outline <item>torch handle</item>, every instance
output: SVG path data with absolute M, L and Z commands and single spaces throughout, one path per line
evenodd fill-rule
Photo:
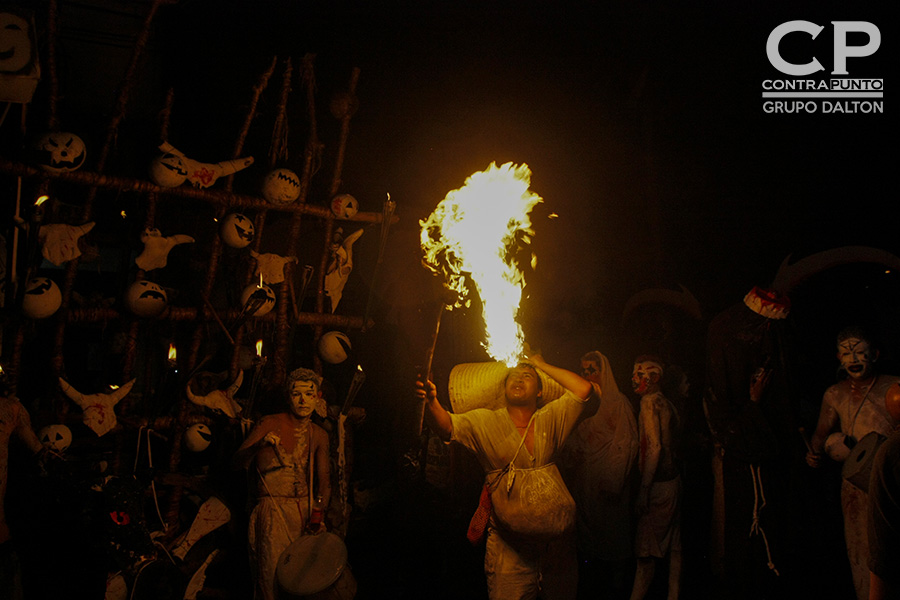
M 431 379 L 431 375 L 432 364 L 442 316 L 446 306 L 440 302 L 435 322 L 435 324 L 428 349 L 427 348 L 424 364 L 422 371 L 419 375 L 425 379 Z M 424 421 L 425 401 L 420 401 L 417 406 L 418 412 L 416 420 L 417 426 L 416 437 L 421 436 Z

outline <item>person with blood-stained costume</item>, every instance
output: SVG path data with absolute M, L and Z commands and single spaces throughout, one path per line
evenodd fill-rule
M 312 369 L 299 368 L 291 372 L 285 383 L 289 410 L 261 418 L 234 455 L 234 464 L 241 468 L 253 467 L 251 472 L 255 474 L 257 503 L 250 516 L 248 538 L 251 567 L 255 581 L 255 599 L 260 600 L 274 600 L 277 596 L 276 568 L 281 554 L 303 531 L 309 520 L 313 498 L 322 496 L 322 506 L 329 506 L 331 491 L 328 433 L 310 419 L 314 411 L 322 415 L 326 407 L 320 391 L 321 379 Z M 314 479 L 318 489 L 313 496 Z M 321 522 L 318 531 L 324 530 L 325 524 Z
M 895 422 L 886 406 L 885 397 L 887 392 L 900 378 L 878 373 L 875 364 L 880 354 L 869 335 L 859 327 L 847 327 L 837 335 L 837 357 L 847 378 L 829 387 L 824 394 L 818 420 L 805 461 L 813 468 L 821 467 L 827 439 L 838 430 L 845 446 L 851 447 L 873 431 L 887 438 L 893 430 Z M 844 478 L 841 482 L 841 505 L 844 522 L 844 536 L 857 600 L 867 600 L 869 596 L 868 537 L 868 497 L 866 491 Z M 831 452 L 837 458 L 844 455 Z
M 710 323 L 707 341 L 707 386 L 704 399 L 704 408 L 712 439 L 713 504 L 712 509 L 710 565 L 716 584 L 725 588 L 720 592 L 734 598 L 778 597 L 797 584 L 798 540 L 796 536 L 800 478 L 805 448 L 798 430 L 798 397 L 793 382 L 792 351 L 788 317 L 791 301 L 775 289 L 753 287 L 743 301 L 718 314 Z
M 635 502 L 637 520 L 635 538 L 635 553 L 637 564 L 631 600 L 640 600 L 647 595 L 654 577 L 657 560 L 668 559 L 668 600 L 677 600 L 680 590 L 681 564 L 681 483 L 680 468 L 676 457 L 680 426 L 678 413 L 674 405 L 662 394 L 660 385 L 664 368 L 661 359 L 651 355 L 642 355 L 635 358 L 632 377 L 632 388 L 640 398 L 640 409 L 638 422 L 640 447 L 639 458 L 640 483 Z
M 7 488 L 9 461 L 9 445 L 14 440 L 22 444 L 37 457 L 44 449 L 32 427 L 29 413 L 17 398 L 7 394 L 0 370 L 0 598 L 18 600 L 22 599 L 21 573 L 18 556 L 14 549 L 5 515 L 4 504 Z
M 598 351 L 591 351 L 581 356 L 581 375 L 603 393 L 603 399 L 596 413 L 582 422 L 571 434 L 562 450 L 560 464 L 566 483 L 576 502 L 577 512 L 576 529 L 579 553 L 586 576 L 582 578 L 585 582 L 595 579 L 611 581 L 597 584 L 603 587 L 613 586 L 622 589 L 626 586 L 625 571 L 629 568 L 633 556 L 632 503 L 632 477 L 638 453 L 638 428 L 631 402 L 618 388 L 608 358 Z

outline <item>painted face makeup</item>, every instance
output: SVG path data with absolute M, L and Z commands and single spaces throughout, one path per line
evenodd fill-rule
M 590 381 L 596 383 L 600 383 L 600 380 L 602 372 L 602 367 L 596 361 L 581 361 L 581 376 Z
M 319 394 L 318 388 L 314 383 L 305 381 L 297 381 L 292 384 L 289 392 L 291 409 L 294 415 L 301 418 L 308 418 L 315 409 Z
M 868 343 L 864 340 L 856 338 L 849 338 L 838 343 L 838 358 L 842 367 L 852 379 L 863 379 L 869 376 L 872 370 L 872 364 L 874 357 L 874 353 Z
M 651 361 L 645 361 L 643 362 L 635 363 L 633 371 L 632 382 L 632 388 L 637 394 L 642 396 L 658 389 L 658 385 L 662 375 L 662 367 L 658 363 Z

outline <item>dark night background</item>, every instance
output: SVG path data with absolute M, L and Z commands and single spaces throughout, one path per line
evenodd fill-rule
M 521 318 L 528 342 L 543 349 L 549 361 L 575 369 L 579 355 L 596 348 L 609 356 L 623 391 L 646 323 L 622 322 L 626 300 L 646 288 L 688 289 L 700 303 L 702 321 L 676 316 L 674 349 L 681 352 L 696 395 L 703 386 L 703 339 L 709 318 L 740 300 L 753 285 L 770 285 L 782 261 L 839 246 L 862 245 L 897 253 L 894 124 L 890 94 L 883 114 L 764 114 L 761 96 L 762 79 L 787 78 L 769 65 L 764 48 L 769 31 L 787 20 L 804 19 L 826 26 L 817 41 L 784 50 L 799 63 L 812 52 L 831 70 L 831 20 L 871 21 L 883 36 L 876 56 L 848 61 L 851 76 L 884 78 L 896 52 L 886 2 L 809 2 L 697 3 L 662 1 L 610 2 L 329 2 L 222 0 L 183 0 L 160 10 L 109 170 L 141 177 L 156 144 L 157 116 L 169 88 L 176 90 L 169 141 L 188 155 L 211 163 L 227 157 L 255 80 L 274 57 L 316 55 L 320 126 L 327 157 L 318 185 L 325 186 L 339 126 L 327 113 L 327 98 L 346 87 L 352 67 L 359 67 L 359 109 L 352 120 L 341 189 L 358 197 L 363 211 L 380 212 L 386 192 L 397 202 L 399 222 L 392 228 L 383 265 L 375 278 L 378 230 L 370 227 L 354 248 L 356 262 L 340 313 L 361 314 L 370 285 L 376 288 L 376 329 L 348 332 L 369 378 L 358 399 L 369 415 L 358 435 L 358 478 L 375 491 L 385 477 L 398 482 L 381 526 L 362 525 L 349 559 L 360 579 L 360 598 L 480 597 L 480 556 L 461 539 L 474 499 L 404 480 L 401 453 L 409 410 L 406 396 L 427 328 L 421 314 L 434 281 L 419 264 L 418 225 L 446 194 L 492 162 L 529 164 L 533 190 L 545 199 L 532 213 L 538 267 L 529 277 Z M 807 280 L 791 299 L 810 430 L 824 389 L 834 381 L 833 338 L 839 327 L 858 321 L 881 334 L 884 369 L 900 373 L 900 274 L 876 265 L 849 265 Z M 149 1 L 60 1 L 59 48 L 61 124 L 84 138 L 89 148 L 100 145 L 116 91 Z M 445 316 L 434 360 L 437 379 L 460 361 L 486 360 L 477 347 L 478 314 L 456 311 Z M 265 95 L 246 147 L 258 162 L 234 181 L 251 195 L 263 169 L 277 97 Z M 294 81 L 288 166 L 300 172 L 306 131 L 302 84 Z M 840 551 L 826 545 L 818 557 L 833 573 L 810 587 L 823 593 L 842 589 Z M 703 597 L 703 549 L 686 562 L 684 598 Z M 348 369 L 325 366 L 337 394 L 346 389 Z M 28 117 L 39 131 L 44 101 L 40 87 Z M 840 531 L 830 524 L 821 539 L 840 544 Z M 692 548 L 700 548 L 705 525 L 696 523 Z M 309 202 L 326 203 L 323 189 L 314 189 Z M 280 86 L 280 66 L 270 82 L 270 91 Z M 274 237 L 280 224 L 273 216 L 267 229 Z M 693 515 L 704 519 L 702 500 Z

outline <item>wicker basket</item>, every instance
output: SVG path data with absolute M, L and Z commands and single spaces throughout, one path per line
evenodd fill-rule
M 455 366 L 450 372 L 448 388 L 450 401 L 454 413 L 461 413 L 478 408 L 496 409 L 505 406 L 505 379 L 509 369 L 504 362 L 484 362 L 482 363 L 463 363 Z M 539 369 L 536 369 L 542 383 L 542 397 L 539 402 L 539 407 L 562 396 L 565 391 L 562 386 Z

